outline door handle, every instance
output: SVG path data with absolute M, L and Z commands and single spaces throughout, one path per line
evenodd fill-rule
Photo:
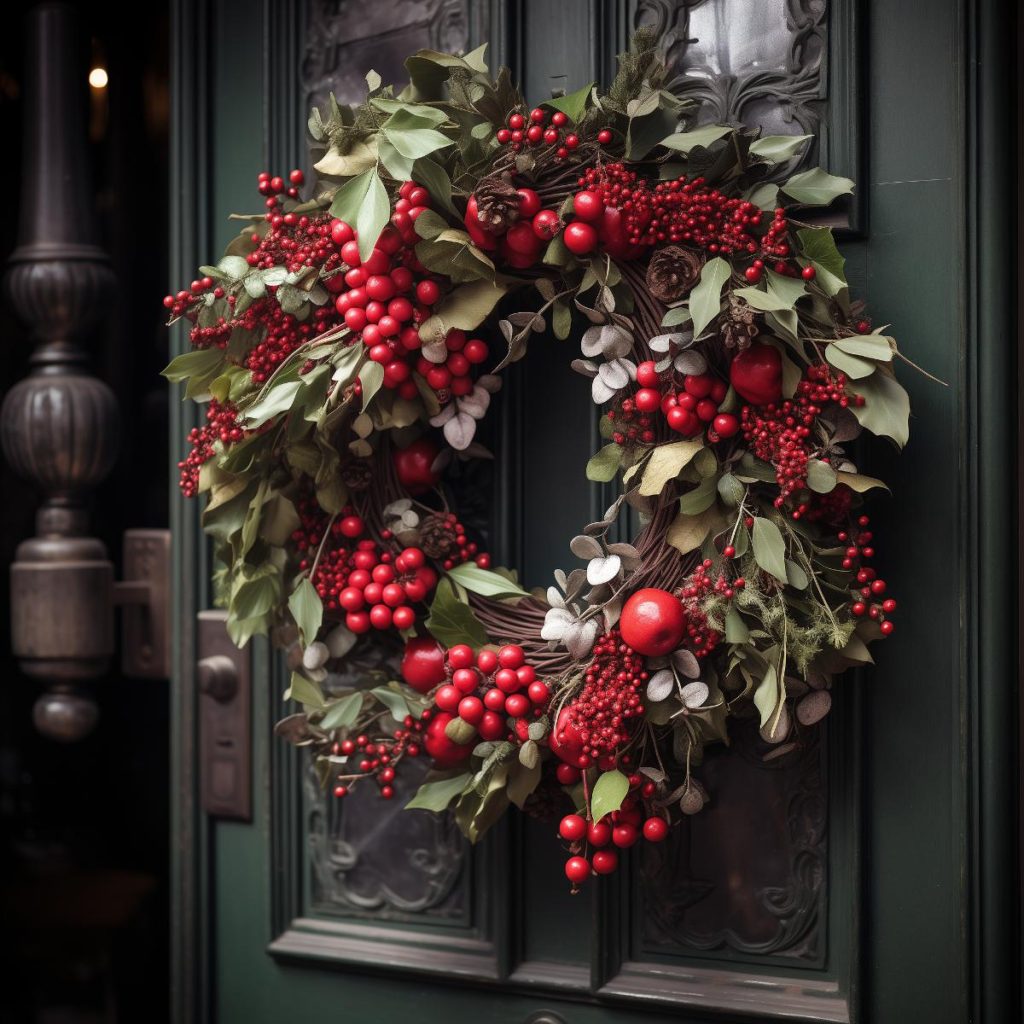
M 251 759 L 251 678 L 249 653 L 234 646 L 226 630 L 226 611 L 202 611 L 198 617 L 196 681 L 198 694 L 201 805 L 205 813 L 216 818 L 247 821 L 251 819 L 252 770 Z

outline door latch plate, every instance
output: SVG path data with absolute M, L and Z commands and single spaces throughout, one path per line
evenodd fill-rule
M 201 788 L 201 801 L 204 812 L 213 817 L 245 821 L 251 820 L 252 769 L 251 764 L 251 678 L 249 652 L 237 649 L 226 631 L 226 612 L 212 610 L 198 613 L 198 646 L 199 664 L 197 668 Z

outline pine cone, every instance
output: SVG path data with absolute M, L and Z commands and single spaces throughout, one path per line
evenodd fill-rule
M 419 528 L 420 540 L 419 545 L 425 554 L 432 559 L 445 559 L 456 547 L 456 536 L 445 515 L 438 513 L 432 513 L 424 518 Z
M 727 348 L 747 349 L 759 332 L 756 323 L 756 314 L 754 309 L 744 302 L 738 301 L 730 295 L 730 305 L 722 331 L 725 344 Z
M 659 250 L 652 256 L 647 270 L 646 281 L 649 290 L 656 299 L 664 303 L 675 302 L 687 294 L 699 278 L 704 262 L 703 257 L 696 251 L 678 246 L 668 246 Z
M 518 220 L 519 212 L 520 198 L 508 175 L 503 174 L 494 174 L 481 178 L 474 193 L 477 204 L 477 219 L 483 228 L 493 233 L 501 233 Z
M 369 461 L 358 459 L 343 464 L 340 469 L 341 478 L 351 492 L 365 491 L 370 485 L 372 478 L 372 471 Z

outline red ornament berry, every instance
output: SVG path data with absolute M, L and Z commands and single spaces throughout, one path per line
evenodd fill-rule
M 455 670 L 468 668 L 473 665 L 474 657 L 472 648 L 466 644 L 458 644 L 449 649 L 448 654 L 448 663 Z
M 597 137 L 598 144 L 605 145 L 611 142 L 613 136 L 611 130 L 607 128 L 599 130 Z
M 430 468 L 439 453 L 437 446 L 428 438 L 420 438 L 404 449 L 395 449 L 393 453 L 394 464 L 400 483 L 412 495 L 419 495 L 436 486 L 441 477 Z
M 809 266 L 803 268 L 801 272 L 801 277 L 806 281 L 810 281 L 814 279 L 816 275 L 816 271 L 814 267 L 809 265 Z
M 525 655 L 522 648 L 518 645 L 507 645 L 499 649 L 497 656 L 499 664 L 505 669 L 519 669 L 525 662 Z
M 579 782 L 581 778 L 581 773 L 579 769 L 572 765 L 562 762 L 556 768 L 556 777 L 559 783 L 564 786 L 572 786 Z
M 737 418 L 731 414 L 718 414 L 711 423 L 713 428 L 720 438 L 727 439 L 732 437 L 740 430 L 740 424 Z
M 594 851 L 592 857 L 592 866 L 595 873 L 601 875 L 605 875 L 613 873 L 618 868 L 618 855 L 615 850 L 603 849 Z
M 541 200 L 538 194 L 535 190 L 528 188 L 520 188 L 516 191 L 520 198 L 519 205 L 519 211 L 520 217 L 527 219 L 531 219 L 541 210 L 542 204 Z
M 585 221 L 595 221 L 600 219 L 603 215 L 605 203 L 597 192 L 586 190 L 576 193 L 573 199 L 573 207 L 575 215 Z
M 663 656 L 676 649 L 684 636 L 686 629 L 686 616 L 681 602 L 669 592 L 658 588 L 644 588 L 633 594 L 623 606 L 620 621 L 622 640 L 635 651 L 646 656 Z
M 782 365 L 780 352 L 768 344 L 754 343 L 735 357 L 730 367 L 730 380 L 735 391 L 751 404 L 759 406 L 767 405 L 782 399 Z
M 548 738 L 549 748 L 558 758 L 567 764 L 577 768 L 581 767 L 579 763 L 584 754 L 584 742 L 577 728 L 572 723 L 570 710 L 564 706 L 559 713 L 554 726 Z
M 431 637 L 408 639 L 400 668 L 403 681 L 418 693 L 426 693 L 445 680 L 445 656 L 443 647 Z

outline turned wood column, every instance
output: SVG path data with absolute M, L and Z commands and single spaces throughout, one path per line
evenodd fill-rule
M 33 711 L 38 729 L 55 739 L 74 740 L 89 733 L 98 711 L 85 683 L 107 672 L 113 649 L 113 570 L 103 543 L 91 536 L 87 502 L 91 491 L 110 472 L 117 452 L 118 410 L 111 388 L 90 373 L 84 340 L 108 308 L 115 280 L 107 258 L 96 243 L 86 149 L 87 95 L 86 36 L 77 30 L 72 8 L 57 3 L 38 6 L 27 14 L 24 140 L 18 245 L 10 259 L 4 283 L 7 299 L 27 331 L 25 338 L 33 347 L 30 374 L 7 393 L 0 414 L 0 441 L 9 464 L 42 492 L 35 536 L 21 543 L 11 570 L 12 646 L 24 672 L 44 687 Z

